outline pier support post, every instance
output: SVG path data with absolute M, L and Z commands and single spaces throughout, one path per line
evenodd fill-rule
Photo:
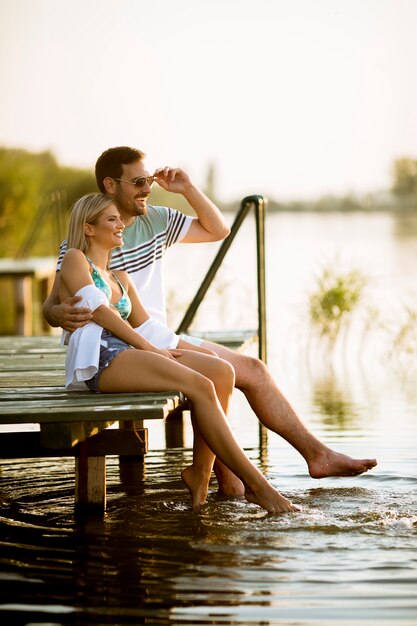
M 106 471 L 105 456 L 89 456 L 88 451 L 88 441 L 79 444 L 79 455 L 76 459 L 75 505 L 75 509 L 77 513 L 85 513 L 89 512 L 104 513 L 106 506 Z

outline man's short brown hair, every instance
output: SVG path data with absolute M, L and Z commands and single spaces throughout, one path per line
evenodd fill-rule
M 122 174 L 123 165 L 132 163 L 132 162 L 143 159 L 146 157 L 145 153 L 137 149 L 129 147 L 124 146 L 111 148 L 102 153 L 98 159 L 95 166 L 95 173 L 97 185 L 100 191 L 105 194 L 106 192 L 103 182 L 106 177 L 116 178 L 120 178 Z

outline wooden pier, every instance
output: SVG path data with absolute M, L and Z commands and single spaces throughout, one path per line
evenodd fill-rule
M 186 398 L 177 390 L 169 390 L 159 393 L 139 393 L 97 394 L 90 391 L 70 392 L 65 389 L 65 348 L 60 346 L 59 338 L 50 336 L 36 337 L 0 337 L 0 425 L 8 425 L 0 433 L 0 458 L 60 457 L 65 456 L 75 457 L 75 508 L 77 513 L 104 512 L 106 505 L 106 475 L 105 456 L 117 455 L 123 459 L 143 459 L 148 450 L 147 430 L 142 421 L 152 419 L 166 419 L 167 439 L 181 445 L 182 438 L 178 431 L 179 419 L 171 419 L 187 408 Z M 236 348 L 240 346 L 254 334 L 250 331 L 245 332 L 209 333 L 206 338 Z M 12 430 L 13 426 L 21 428 L 23 424 L 39 424 L 39 431 Z

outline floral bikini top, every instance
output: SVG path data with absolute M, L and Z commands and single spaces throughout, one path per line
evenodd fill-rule
M 110 302 L 112 297 L 112 291 L 108 283 L 103 278 L 94 264 L 88 257 L 86 257 L 92 268 L 92 278 L 95 286 L 103 292 L 109 300 L 110 306 L 115 308 L 119 313 L 123 319 L 128 319 L 132 309 L 131 301 L 124 287 L 112 271 L 114 277 L 121 289 L 122 294 L 119 300 L 113 304 Z

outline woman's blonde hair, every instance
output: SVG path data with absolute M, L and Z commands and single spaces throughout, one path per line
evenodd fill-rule
M 82 197 L 73 205 L 70 217 L 67 240 L 67 248 L 75 248 L 80 249 L 83 253 L 87 252 L 89 245 L 88 238 L 84 232 L 84 224 L 95 224 L 97 221 L 101 212 L 110 205 L 114 203 L 112 199 L 101 193 L 91 193 Z

